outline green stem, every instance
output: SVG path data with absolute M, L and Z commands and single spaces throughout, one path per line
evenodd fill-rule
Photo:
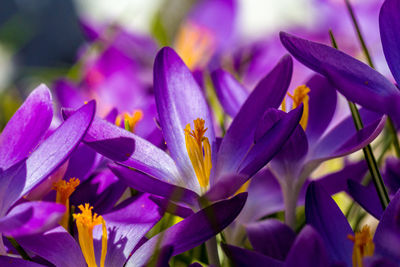
M 16 249 L 23 259 L 27 260 L 32 261 L 32 260 L 26 252 L 18 243 L 15 239 L 11 237 L 7 237 L 7 238 L 9 241 L 14 247 Z
M 370 172 L 382 206 L 384 210 L 390 201 L 385 187 L 375 158 L 370 145 L 369 144 L 363 148 L 364 156 L 367 162 L 368 166 Z M 358 110 L 355 104 L 350 101 L 348 101 L 354 122 L 357 131 L 362 130 L 363 126 L 362 120 Z M 333 47 L 338 50 L 338 47 L 332 31 L 329 32 L 331 38 Z

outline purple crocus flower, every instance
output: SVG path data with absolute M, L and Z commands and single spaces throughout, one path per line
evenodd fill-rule
M 334 84 L 340 92 L 350 100 L 372 110 L 389 115 L 394 121 L 398 125 L 400 121 L 399 107 L 400 103 L 400 92 L 396 86 L 379 73 L 365 64 L 336 49 L 322 44 L 316 43 L 299 38 L 286 33 L 281 33 L 281 40 L 283 44 L 295 58 L 308 67 L 325 76 Z M 400 28 L 400 24 L 397 19 L 397 15 L 400 11 L 400 3 L 396 0 L 386 0 L 381 7 L 379 21 L 382 45 L 387 62 L 392 73 L 397 83 L 400 81 L 400 70 L 398 62 L 400 61 L 400 40 L 397 34 Z
M 375 139 L 384 127 L 385 118 L 376 113 L 361 109 L 361 115 L 366 127 L 360 131 L 355 130 L 352 117 L 348 116 L 335 125 L 334 118 L 337 101 L 337 94 L 335 89 L 328 80 L 319 75 L 314 75 L 305 83 L 307 87 L 298 87 L 300 92 L 305 88 L 309 88 L 309 95 L 304 98 L 308 109 L 301 121 L 302 127 L 298 126 L 293 134 L 280 151 L 272 160 L 270 164 L 270 169 L 279 182 L 284 196 L 287 223 L 293 226 L 295 221 L 294 215 L 299 193 L 304 184 L 314 170 L 324 161 L 349 154 L 360 149 Z M 222 70 L 217 70 L 212 75 L 218 97 L 222 105 L 229 115 L 234 116 L 247 94 L 243 86 L 230 75 Z M 270 91 L 270 97 L 274 97 L 274 93 L 282 96 L 282 92 Z M 275 106 L 279 106 L 283 99 Z M 285 87 L 283 95 L 287 92 Z
M 302 108 L 294 110 L 277 121 L 270 122 L 270 118 L 276 111 L 268 108 L 274 103 L 279 106 L 280 97 L 268 98 L 270 90 L 286 91 L 291 71 L 292 64 L 291 57 L 285 56 L 248 98 L 235 118 L 218 147 L 210 113 L 202 92 L 189 70 L 172 49 L 164 47 L 157 56 L 154 67 L 154 82 L 156 101 L 160 123 L 169 152 L 168 154 L 135 135 L 123 130 L 100 119 L 96 118 L 84 141 L 97 151 L 118 163 L 109 167 L 115 174 L 133 188 L 143 192 L 147 192 L 185 203 L 193 207 L 198 205 L 197 200 L 202 194 L 212 202 L 233 195 L 240 187 L 246 181 L 269 161 L 293 131 L 301 116 Z M 195 120 L 195 130 L 190 132 L 190 125 Z M 132 169 L 138 170 L 148 175 L 140 175 Z M 199 156 L 195 161 L 193 156 Z
M 14 237 L 34 234 L 48 229 L 56 225 L 66 209 L 62 205 L 46 202 L 25 202 L 21 204 L 15 205 L 19 200 L 37 186 L 64 163 L 72 152 L 78 145 L 92 122 L 95 110 L 95 103 L 91 102 L 78 109 L 74 115 L 64 122 L 50 135 L 44 139 L 44 137 L 53 117 L 51 95 L 47 86 L 41 85 L 33 91 L 7 124 L 0 136 L 0 174 L 1 178 L 0 189 L 1 193 L 0 204 L 0 232 Z M 1 253 L 6 253 L 1 241 Z

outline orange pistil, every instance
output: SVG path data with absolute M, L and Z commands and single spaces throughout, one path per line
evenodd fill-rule
M 122 115 L 118 115 L 116 118 L 115 123 L 117 126 L 121 126 L 123 119 L 124 123 L 125 129 L 131 132 L 134 132 L 136 127 L 138 123 L 143 117 L 143 112 L 140 110 L 134 110 L 131 116 L 128 112 L 123 113 Z
M 356 232 L 354 236 L 349 234 L 347 238 L 351 240 L 354 244 L 352 257 L 353 267 L 363 267 L 363 259 L 364 257 L 373 256 L 375 247 L 374 245 L 372 236 L 370 232 L 370 227 L 367 225 L 365 225 L 360 232 Z
M 53 184 L 53 189 L 57 191 L 56 200 L 56 202 L 62 204 L 66 207 L 66 211 L 63 216 L 60 222 L 60 225 L 64 227 L 64 228 L 68 230 L 69 215 L 70 211 L 69 198 L 76 188 L 80 183 L 80 180 L 76 178 L 70 178 L 70 180 L 69 181 L 61 180 Z
M 309 98 L 308 93 L 310 92 L 310 88 L 305 85 L 299 85 L 294 91 L 293 95 L 289 93 L 286 94 L 293 100 L 292 109 L 294 109 L 303 104 L 303 113 L 302 117 L 300 121 L 300 124 L 305 131 L 306 128 L 308 123 L 309 111 Z M 282 110 L 286 112 L 286 99 L 284 99 L 282 103 Z

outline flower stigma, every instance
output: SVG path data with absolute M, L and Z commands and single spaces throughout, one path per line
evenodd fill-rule
M 205 122 L 202 118 L 197 118 L 194 122 L 194 130 L 191 130 L 190 124 L 187 124 L 184 130 L 186 147 L 188 154 L 201 188 L 204 192 L 209 183 L 209 179 L 212 166 L 211 157 L 211 149 L 209 141 L 204 135 L 208 128 L 204 128 Z
M 287 95 L 291 98 L 293 102 L 291 110 L 292 109 L 294 109 L 298 107 L 302 102 L 303 104 L 303 114 L 300 121 L 300 124 L 305 131 L 308 123 L 309 111 L 309 97 L 308 93 L 310 92 L 310 88 L 305 85 L 299 85 L 294 91 L 293 95 L 288 92 Z M 282 103 L 282 111 L 287 112 L 286 107 L 285 98 Z
M 70 178 L 69 181 L 61 180 L 58 181 L 54 183 L 52 189 L 57 191 L 56 198 L 56 203 L 62 204 L 66 207 L 66 211 L 63 216 L 59 224 L 62 226 L 67 230 L 68 230 L 70 209 L 69 198 L 76 188 L 80 183 L 80 180 L 76 178 Z
M 126 112 L 121 115 L 119 115 L 116 117 L 115 124 L 120 127 L 122 123 L 123 120 L 124 124 L 124 128 L 128 131 L 133 132 L 135 132 L 135 129 L 139 121 L 142 120 L 143 116 L 143 112 L 139 109 L 140 110 L 134 110 L 131 116 L 128 112 Z
M 93 230 L 96 225 L 102 225 L 102 249 L 101 254 L 100 267 L 104 267 L 106 254 L 107 250 L 107 230 L 106 226 L 105 221 L 102 216 L 92 212 L 93 207 L 92 207 L 86 202 L 85 206 L 81 205 L 77 207 L 81 210 L 81 214 L 73 214 L 73 218 L 76 220 L 77 230 L 78 228 L 79 242 L 80 246 L 88 267 L 97 267 L 97 266 L 94 254 L 93 237 Z
M 370 228 L 368 225 L 364 225 L 360 232 L 356 232 L 354 236 L 349 234 L 347 237 L 349 239 L 354 243 L 352 257 L 353 267 L 363 267 L 363 258 L 366 257 L 373 256 L 375 247 L 372 236 L 370 232 Z
M 193 70 L 196 68 L 201 68 L 205 67 L 212 56 L 215 50 L 215 39 L 214 35 L 210 30 L 195 23 L 189 21 L 182 26 L 179 31 L 177 37 L 175 44 L 176 51 L 181 57 L 189 69 Z

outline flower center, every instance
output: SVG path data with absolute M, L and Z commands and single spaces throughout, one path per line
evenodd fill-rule
M 126 112 L 121 115 L 119 115 L 116 117 L 115 124 L 120 127 L 122 125 L 122 121 L 124 126 L 124 127 L 127 131 L 134 132 L 137 125 L 140 120 L 142 120 L 143 116 L 143 112 L 140 110 L 134 110 L 131 116 L 128 112 Z
M 199 118 L 194 121 L 194 130 L 191 130 L 190 124 L 187 124 L 184 130 L 185 136 L 185 141 L 188 154 L 189 157 L 202 190 L 206 189 L 209 183 L 209 179 L 212 166 L 211 157 L 211 149 L 208 138 L 204 136 L 204 135 L 208 128 L 204 128 L 205 121 Z
M 364 257 L 373 256 L 375 247 L 373 241 L 372 236 L 370 232 L 370 227 L 367 225 L 365 225 L 360 232 L 356 232 L 354 236 L 349 234 L 347 237 L 349 239 L 354 243 L 352 257 L 353 267 L 363 267 L 363 259 Z
M 53 190 L 56 190 L 57 194 L 56 195 L 56 202 L 62 204 L 66 207 L 66 211 L 63 216 L 59 224 L 65 228 L 68 231 L 69 221 L 70 207 L 69 202 L 69 198 L 76 188 L 80 183 L 80 180 L 76 178 L 70 178 L 69 181 L 61 180 L 57 182 L 53 183 Z
M 211 31 L 204 27 L 200 26 L 193 22 L 187 22 L 179 30 L 175 44 L 176 51 L 181 57 L 188 67 L 188 68 L 192 70 L 196 68 L 201 68 L 205 67 L 211 58 L 215 50 L 215 40 L 214 35 Z
M 295 109 L 296 108 L 302 103 L 303 103 L 303 113 L 302 117 L 300 121 L 300 124 L 304 130 L 306 130 L 309 114 L 309 98 L 308 93 L 310 92 L 310 88 L 305 85 L 300 85 L 294 90 L 294 94 L 287 93 L 287 95 L 291 98 L 293 103 L 291 109 Z M 285 98 L 282 103 L 282 110 L 286 112 L 286 107 Z
M 79 214 L 73 214 L 74 219 L 76 220 L 77 230 L 78 228 L 79 242 L 80 246 L 88 267 L 97 267 L 94 254 L 93 237 L 93 230 L 96 225 L 102 225 L 102 247 L 100 265 L 102 267 L 104 267 L 105 260 L 107 249 L 107 230 L 106 226 L 105 221 L 102 216 L 92 212 L 93 206 L 92 208 L 87 202 L 84 207 L 82 204 L 78 207 L 82 212 Z

